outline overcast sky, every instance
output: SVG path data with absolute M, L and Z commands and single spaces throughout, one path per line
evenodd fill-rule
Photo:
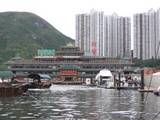
M 111 13 L 116 13 L 121 16 L 131 16 L 135 13 L 146 12 L 153 7 L 156 11 L 156 9 L 160 8 L 160 0 L 0 0 L 0 12 L 11 11 L 20 11 L 31 12 L 36 14 L 43 18 L 64 34 L 74 39 L 75 39 L 75 16 L 76 14 L 85 13 L 89 13 L 91 9 L 94 9 L 98 11 L 104 11 L 104 14 L 109 15 L 113 14 Z

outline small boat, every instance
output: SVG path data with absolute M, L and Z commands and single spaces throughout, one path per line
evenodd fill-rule
M 26 92 L 28 88 L 28 84 L 14 84 L 7 82 L 3 82 L 5 83 L 0 83 L 0 97 L 13 97 L 22 95 Z
M 20 84 L 25 83 L 26 83 L 30 86 L 27 87 L 30 89 L 42 89 L 49 88 L 51 85 L 51 77 L 47 75 L 43 74 L 28 74 L 30 75 L 19 76 L 15 76 L 12 81 L 12 82 Z
M 49 75 L 43 74 L 29 74 L 31 75 L 26 76 L 31 79 L 31 81 L 29 87 L 29 88 L 34 89 L 42 89 L 49 88 L 51 85 L 51 77 Z
M 11 71 L 2 70 L 1 72 L 0 70 L 0 97 L 12 97 L 22 95 L 27 91 L 29 85 L 27 83 L 23 83 L 22 85 L 22 83 L 18 83 L 18 84 L 13 83 L 12 79 L 14 75 L 13 74 Z

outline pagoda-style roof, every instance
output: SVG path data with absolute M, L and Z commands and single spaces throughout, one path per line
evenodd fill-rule
M 23 58 L 19 55 L 21 54 L 16 54 L 15 57 L 14 57 L 10 59 L 16 61 L 19 60 L 23 60 Z
M 65 46 L 61 47 L 57 52 L 56 50 L 56 55 L 59 56 L 83 56 L 84 54 L 84 52 L 79 49 L 81 48 L 71 45 L 67 45 L 69 46 Z

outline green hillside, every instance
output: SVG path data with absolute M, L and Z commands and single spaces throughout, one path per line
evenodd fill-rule
M 63 45 L 67 45 L 65 44 L 69 42 L 74 42 L 74 40 L 64 35 L 55 28 L 52 26 L 46 21 L 40 17 L 32 13 L 24 12 L 2 12 L 4 13 L 0 13 L 0 63 L 1 63 L 13 57 L 18 53 L 22 57 L 26 58 L 30 58 L 37 53 L 37 49 L 44 48 L 51 48 L 56 49 Z

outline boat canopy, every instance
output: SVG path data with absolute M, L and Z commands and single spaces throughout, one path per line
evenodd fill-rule
M 51 78 L 49 75 L 45 74 L 31 74 L 26 77 L 39 80 L 50 80 Z
M 98 74 L 97 74 L 95 79 L 97 80 L 101 77 L 99 76 L 106 77 L 113 77 L 113 76 L 110 70 L 106 69 L 101 70 Z
M 45 74 L 39 74 L 39 75 L 41 79 L 50 80 L 51 78 L 49 75 Z
M 40 80 L 40 75 L 36 74 L 30 74 L 26 77 L 30 78 Z

